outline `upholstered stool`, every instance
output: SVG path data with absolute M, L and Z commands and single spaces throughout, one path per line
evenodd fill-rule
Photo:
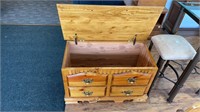
M 158 71 L 154 79 L 150 89 L 151 91 L 152 86 L 153 86 L 156 79 L 157 79 L 158 75 L 161 77 L 166 79 L 175 84 L 177 82 L 175 82 L 170 79 L 166 77 L 165 77 L 164 73 L 165 69 L 169 66 L 175 73 L 178 79 L 179 77 L 177 72 L 173 67 L 173 66 L 169 64 L 169 61 L 180 60 L 192 60 L 194 57 L 196 53 L 195 49 L 190 45 L 190 44 L 184 37 L 177 35 L 161 34 L 163 35 L 158 35 L 154 36 L 151 38 L 151 42 L 149 48 L 150 51 L 153 45 L 154 45 L 159 54 L 159 58 L 157 63 L 158 69 Z M 164 62 L 165 64 L 163 68 L 163 66 Z M 150 92 L 149 90 L 148 95 Z M 166 60 L 166 64 L 165 62 Z

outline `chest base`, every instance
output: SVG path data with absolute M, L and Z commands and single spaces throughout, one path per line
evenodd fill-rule
M 146 94 L 141 96 L 124 97 L 96 97 L 80 98 L 70 98 L 66 97 L 64 98 L 65 104 L 75 104 L 87 102 L 90 103 L 105 102 L 113 102 L 117 103 L 130 102 L 146 102 L 148 98 Z

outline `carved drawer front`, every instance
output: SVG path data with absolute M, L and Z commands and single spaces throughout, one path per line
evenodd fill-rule
M 70 96 L 73 97 L 84 97 L 99 96 L 104 96 L 105 94 L 105 88 L 107 87 L 71 87 L 69 88 L 70 92 Z
M 127 72 L 129 73 L 114 74 L 113 77 L 112 85 L 147 85 L 149 82 L 151 75 L 151 74 L 144 73 L 134 72 Z
M 135 94 L 135 96 L 139 95 L 143 95 L 146 88 L 145 86 L 137 86 L 139 87 L 136 86 L 134 87 L 112 87 L 111 90 L 110 96 L 134 96 Z
M 68 80 L 69 86 L 102 86 L 106 85 L 107 77 L 107 75 L 100 75 L 95 73 L 91 73 L 87 72 L 89 73 L 81 73 L 73 75 L 66 76 L 68 77 Z

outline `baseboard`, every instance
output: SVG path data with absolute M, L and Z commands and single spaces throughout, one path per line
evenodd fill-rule
M 177 35 L 188 36 L 200 36 L 200 29 L 198 28 L 179 28 L 178 32 L 176 33 Z M 162 28 L 155 27 L 152 32 L 151 35 L 151 36 L 161 34 L 168 34 L 165 30 L 164 32 Z

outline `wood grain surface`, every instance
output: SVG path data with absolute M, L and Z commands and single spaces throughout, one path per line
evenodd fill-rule
M 66 40 L 74 40 L 74 37 L 76 33 L 79 41 L 80 40 L 113 40 L 111 41 L 118 40 L 132 40 L 136 34 L 137 36 L 137 40 L 147 40 L 147 39 L 154 27 L 164 7 L 144 6 L 108 6 L 86 5 L 73 5 L 61 4 L 57 4 L 57 7 L 60 21 L 64 38 Z
M 70 96 L 73 97 L 87 97 L 100 96 L 104 96 L 105 94 L 105 87 L 71 87 L 69 88 L 70 94 Z M 91 94 L 92 95 L 88 95 L 88 96 L 83 93 L 86 92 L 90 92 Z
M 72 112 L 76 111 L 81 112 L 176 112 L 177 110 L 181 110 L 185 111 L 189 109 L 196 104 L 200 103 L 200 96 L 194 93 L 200 88 L 200 76 L 197 74 L 191 74 L 184 85 L 180 90 L 179 92 L 172 103 L 167 103 L 166 100 L 168 98 L 168 94 L 170 90 L 173 86 L 173 84 L 166 80 L 161 78 L 158 79 L 155 84 L 149 98 L 147 102 L 143 103 L 126 102 L 122 103 L 104 102 L 93 103 L 89 103 L 75 104 L 76 105 L 71 104 L 67 104 L 66 107 L 66 112 Z M 196 49 L 200 46 L 200 38 L 199 36 L 197 37 L 186 37 L 186 39 L 190 42 L 192 46 Z M 173 71 L 169 68 L 167 68 L 166 72 L 166 76 L 170 78 L 172 78 L 172 80 L 176 80 L 176 77 Z M 155 60 L 159 59 L 158 58 L 158 54 L 155 48 L 156 47 L 153 47 L 151 52 Z M 175 68 L 178 72 L 179 74 L 183 72 L 182 71 L 179 66 L 173 63 L 171 63 Z M 185 66 L 189 62 L 185 61 L 178 61 L 181 63 Z M 200 61 L 196 66 L 200 67 Z M 197 112 L 200 110 L 197 107 Z
M 87 73 L 82 73 L 71 75 L 66 76 L 68 77 L 68 80 L 69 86 L 105 86 L 107 82 L 107 76 L 109 75 L 102 74 L 98 74 L 94 73 L 96 74 L 89 72 L 85 72 Z M 85 80 L 89 80 L 92 81 L 87 83 L 86 81 L 84 83 L 84 79 Z
M 114 74 L 113 77 L 112 85 L 147 85 L 149 82 L 149 80 L 151 76 L 151 74 L 145 73 L 147 74 L 135 72 L 126 72 L 128 73 Z M 135 81 L 132 81 L 132 83 L 128 80 L 132 79 Z
M 124 100 L 132 100 L 141 102 L 142 101 L 146 101 L 147 97 L 141 97 L 146 95 L 157 70 L 157 67 L 152 57 L 144 43 L 138 43 L 138 42 L 134 45 L 130 43 L 126 42 L 80 42 L 77 46 L 72 42 L 67 42 L 64 57 L 63 61 L 65 61 L 62 68 L 62 72 L 66 96 L 65 99 L 66 103 L 79 103 L 81 97 L 87 97 L 86 102 L 89 97 L 101 97 L 101 100 L 99 99 L 96 101 L 106 100 L 110 100 L 116 102 L 124 102 Z M 89 95 L 85 95 L 85 92 L 91 94 Z M 134 98 L 127 97 L 129 95 Z
M 146 88 L 145 86 L 135 86 L 129 87 L 125 86 L 121 87 L 117 87 L 113 86 L 111 89 L 110 96 L 137 96 L 138 95 L 139 96 L 144 95 L 144 92 Z M 129 94 L 130 93 L 127 94 L 126 92 L 132 92 Z

